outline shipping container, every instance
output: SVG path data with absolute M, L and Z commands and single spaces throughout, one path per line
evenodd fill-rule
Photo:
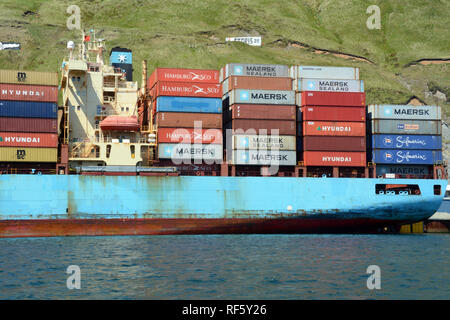
M 132 57 L 132 50 L 124 48 L 116 47 L 115 47 L 111 49 L 110 54 L 109 61 L 110 59 L 110 65 L 117 64 L 130 64 L 130 66 L 133 62 Z
M 316 79 L 298 79 L 293 81 L 293 89 L 297 91 L 331 92 L 364 92 L 364 87 L 363 80 L 350 80 Z
M 421 176 L 425 176 L 433 174 L 432 166 L 428 165 L 376 165 L 376 175 L 378 176 L 386 174 L 412 175 Z
M 315 66 L 292 66 L 290 69 L 290 76 L 295 79 L 302 78 L 328 79 L 338 79 L 359 80 L 359 68 L 349 67 L 337 67 Z
M 212 128 L 222 128 L 222 114 L 202 113 L 186 113 L 164 112 L 160 112 L 156 114 L 156 123 L 158 127 L 181 128 L 203 128 L 207 129 Z
M 258 134 L 291 135 L 296 135 L 296 121 L 278 120 L 258 120 L 236 119 L 238 120 L 233 120 L 225 125 L 225 129 L 233 129 L 232 134 L 244 134 L 251 135 Z
M 231 76 L 225 80 L 222 84 L 223 94 L 225 94 L 231 90 L 236 89 L 243 89 L 266 90 L 292 90 L 292 79 L 288 78 L 259 77 L 239 76 Z
M 437 120 L 431 121 L 409 120 L 391 120 L 383 119 L 381 120 L 372 120 L 371 123 L 372 130 L 371 130 L 373 134 L 409 134 L 432 135 L 441 135 L 442 131 L 441 121 Z
M 191 159 L 210 161 L 212 160 L 221 161 L 223 156 L 223 146 L 219 144 L 169 144 L 163 143 L 158 145 L 158 155 L 160 159 L 170 159 L 174 160 Z
M 342 121 L 351 122 L 349 121 L 364 122 L 366 119 L 366 111 L 365 107 L 343 107 L 311 106 L 306 107 L 298 108 L 298 114 L 297 119 L 307 121 Z
M 263 77 L 269 77 L 276 78 L 285 77 L 289 77 L 289 67 L 286 65 L 259 64 L 248 64 L 234 63 L 230 63 L 220 70 L 220 82 L 222 82 L 226 79 L 231 76 L 240 76 Z
M 237 165 L 251 165 L 290 166 L 296 166 L 296 151 L 266 150 L 233 150 L 232 155 L 232 164 Z
M 161 96 L 156 99 L 156 112 L 176 112 L 199 113 L 213 113 L 222 114 L 222 102 L 220 98 L 206 98 L 184 97 L 171 97 Z
M 0 117 L 0 130 L 4 132 L 29 132 L 52 133 L 57 133 L 57 119 L 24 118 L 18 118 Z
M 125 74 L 125 77 L 126 81 L 133 81 L 133 69 L 132 64 L 122 63 L 112 63 L 112 66 L 121 70 L 121 72 Z
M 158 81 L 151 90 L 151 95 L 153 99 L 159 96 L 191 97 L 222 98 L 221 86 L 220 84 L 202 83 L 179 82 L 165 81 Z
M 35 71 L 15 70 L 0 70 L 0 83 L 19 84 L 40 85 L 57 86 L 59 85 L 58 74 L 55 72 L 39 72 Z
M 40 148 L 18 147 L 0 147 L 0 161 L 9 162 L 57 162 L 57 148 Z
M 296 150 L 296 136 L 273 135 L 267 134 L 269 135 L 233 135 L 232 140 L 232 149 L 246 149 L 250 150 L 265 149 L 277 149 L 285 151 L 288 150 Z
M 222 129 L 204 129 L 182 128 L 158 128 L 158 143 L 189 143 L 212 144 L 223 144 Z
M 151 75 L 148 80 L 148 89 L 152 88 L 158 81 L 192 82 L 203 83 L 208 83 L 219 84 L 219 70 L 192 69 L 170 68 L 157 68 Z
M 225 120 L 227 122 L 232 119 L 255 119 L 278 120 L 296 120 L 296 106 L 274 105 L 255 105 L 237 104 L 229 107 L 224 114 Z
M 323 151 L 304 151 L 303 156 L 304 166 L 337 166 L 364 167 L 366 164 L 366 152 L 345 152 Z
M 0 84 L 0 100 L 28 101 L 51 102 L 58 103 L 58 87 L 50 86 L 27 85 L 7 84 Z
M 348 106 L 346 107 L 356 106 L 358 107 L 365 106 L 365 93 L 343 92 L 320 92 L 304 91 L 304 92 L 296 94 L 296 104 L 299 106 Z
M 322 136 L 345 136 L 362 137 L 366 135 L 366 127 L 365 122 L 331 122 L 309 121 L 303 121 L 303 135 Z
M 57 118 L 57 104 L 50 102 L 42 102 L 20 101 L 12 101 L 2 100 L 0 103 L 0 117 L 9 117 L 32 118 Z
M 372 135 L 372 145 L 373 149 L 395 149 L 430 150 L 442 150 L 442 136 L 418 135 Z
M 306 136 L 298 140 L 303 142 L 302 147 L 297 150 L 314 151 L 357 151 L 362 152 L 366 151 L 366 137 L 340 137 L 318 136 Z
M 295 92 L 291 90 L 252 90 L 236 89 L 231 91 L 223 97 L 225 104 L 233 105 L 234 104 L 258 104 L 281 105 L 295 105 Z
M 425 106 L 403 105 L 368 105 L 368 112 L 372 120 L 373 119 L 393 119 L 402 120 L 406 119 L 417 120 L 441 120 L 441 107 L 437 106 Z
M 0 147 L 58 147 L 58 137 L 56 134 L 40 133 L 20 133 L 4 132 L 0 132 Z
M 442 151 L 418 150 L 399 150 L 379 149 L 377 150 L 373 150 L 372 155 L 372 162 L 376 163 L 389 164 L 427 164 L 432 165 L 442 161 Z

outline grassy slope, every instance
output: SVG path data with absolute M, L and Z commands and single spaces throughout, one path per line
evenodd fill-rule
M 219 0 L 215 1 L 171 0 L 103 0 L 2 0 L 0 4 L 0 41 L 21 41 L 22 51 L 0 52 L 0 69 L 16 68 L 57 71 L 66 52 L 65 45 L 68 40 L 77 40 L 80 34 L 66 29 L 66 8 L 73 3 L 81 7 L 82 28 L 96 28 L 98 37 L 106 38 L 108 47 L 120 46 L 133 49 L 135 77 L 140 82 L 141 60 L 148 59 L 150 73 L 156 66 L 204 68 L 218 68 L 229 62 L 356 66 L 361 67 L 361 76 L 365 81 L 368 103 L 405 103 L 411 96 L 416 96 L 430 104 L 438 103 L 449 110 L 450 104 L 425 95 L 430 85 L 448 91 L 450 87 L 450 65 L 439 65 L 407 67 L 410 62 L 421 59 L 450 58 L 448 19 L 450 15 L 450 2 L 446 0 L 374 0 L 370 1 L 356 0 L 294 0 L 275 1 L 271 0 Z M 224 37 L 239 35 L 262 35 L 263 47 L 252 47 L 237 43 L 224 43 Z M 367 7 L 375 3 L 381 8 L 382 30 L 367 30 Z M 373 64 L 341 58 L 328 54 L 316 54 L 312 47 L 346 53 L 369 59 Z M 27 9 L 38 14 L 22 16 Z M 306 49 L 290 44 L 307 44 Z

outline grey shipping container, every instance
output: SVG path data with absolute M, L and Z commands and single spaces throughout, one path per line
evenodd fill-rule
M 232 154 L 232 164 L 239 165 L 265 165 L 292 166 L 296 165 L 296 151 L 286 151 L 252 150 L 234 150 Z
M 226 79 L 230 76 L 246 76 L 269 77 L 289 77 L 289 67 L 286 65 L 260 64 L 248 64 L 234 63 L 230 63 L 220 70 L 220 82 Z
M 432 135 L 440 135 L 442 131 L 441 121 L 437 120 L 432 121 L 410 120 L 393 120 L 384 119 L 380 120 L 375 120 L 371 121 L 372 133 L 375 134 L 409 134 Z
M 229 105 L 238 104 L 264 104 L 287 105 L 295 105 L 295 92 L 291 90 L 253 90 L 238 89 L 234 90 L 231 90 L 228 95 L 224 95 L 224 100 L 229 99 Z
M 437 106 L 425 106 L 403 105 L 368 105 L 368 113 L 372 119 L 400 119 L 423 120 L 441 120 L 441 107 Z
M 337 67 L 315 66 L 292 66 L 290 69 L 290 73 L 291 77 L 295 79 L 300 78 L 305 78 L 328 79 L 340 79 L 359 80 L 359 68 L 349 67 Z
M 381 165 L 377 164 L 376 167 L 376 172 L 377 176 L 379 176 L 387 173 L 403 175 L 418 175 L 416 176 L 431 175 L 432 173 L 432 166 L 428 165 Z

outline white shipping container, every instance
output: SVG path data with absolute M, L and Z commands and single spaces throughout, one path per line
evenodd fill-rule
M 290 76 L 295 79 L 302 78 L 328 79 L 338 79 L 355 80 L 359 80 L 359 68 L 349 67 L 337 67 L 315 66 L 292 66 L 290 69 Z
M 296 150 L 296 136 L 274 135 L 234 135 L 232 141 L 232 147 L 235 151 L 237 149 L 246 150 L 268 149 L 289 150 Z
M 293 80 L 294 90 L 301 91 L 311 91 L 334 92 L 364 92 L 364 87 L 363 80 L 324 79 L 309 79 L 304 78 L 300 79 Z

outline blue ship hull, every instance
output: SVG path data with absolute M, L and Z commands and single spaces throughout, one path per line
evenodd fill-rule
M 332 232 L 356 232 L 423 220 L 433 215 L 441 204 L 448 180 L 333 178 L 249 177 L 230 177 L 164 176 L 160 177 L 126 176 L 32 175 L 0 175 L 0 237 L 85 235 L 168 234 L 241 233 L 309 233 Z M 376 194 L 376 184 L 419 185 L 421 195 L 389 194 Z M 441 194 L 435 195 L 435 185 L 440 185 Z

